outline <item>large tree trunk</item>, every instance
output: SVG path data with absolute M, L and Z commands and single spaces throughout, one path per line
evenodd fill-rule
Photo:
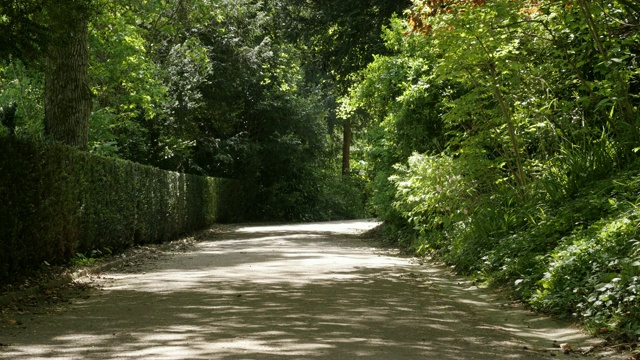
M 56 2 L 48 7 L 50 19 L 51 42 L 49 46 L 46 60 L 45 81 L 45 132 L 47 136 L 54 140 L 82 149 L 86 149 L 88 141 L 88 124 L 91 111 L 91 95 L 88 83 L 88 64 L 89 60 L 88 45 L 88 8 L 80 4 L 83 0 L 65 0 Z

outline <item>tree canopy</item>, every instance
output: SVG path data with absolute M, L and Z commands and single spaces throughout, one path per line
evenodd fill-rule
M 158 0 L 138 1 L 66 0 L 60 3 L 33 0 L 2 2 L 0 23 L 2 50 L 0 104 L 18 103 L 16 134 L 62 141 L 104 156 L 120 157 L 167 169 L 214 176 L 241 178 L 264 199 L 255 210 L 255 217 L 307 219 L 312 217 L 327 218 L 362 214 L 362 198 L 347 178 L 340 182 L 340 190 L 331 184 L 337 174 L 339 134 L 335 133 L 335 103 L 332 91 L 340 81 L 345 81 L 350 70 L 342 69 L 356 59 L 357 68 L 363 68 L 370 57 L 369 48 L 382 48 L 381 26 L 391 15 L 388 9 L 370 8 L 367 1 L 349 4 L 349 14 L 335 12 L 337 3 L 310 6 L 301 1 L 232 1 Z M 82 34 L 83 27 L 87 33 L 77 38 L 86 42 L 78 47 L 89 52 L 70 50 L 72 34 Z M 336 23 L 342 28 L 340 37 L 327 44 L 322 34 L 336 33 Z M 348 20 L 355 12 L 360 20 L 354 28 Z M 386 8 L 402 9 L 394 1 L 386 1 Z M 75 85 L 58 86 L 66 79 L 78 81 Z M 76 26 L 65 17 L 73 12 Z M 71 59 L 69 54 L 80 54 L 83 58 Z M 351 60 L 337 61 L 344 54 Z M 350 44 L 340 43 L 349 36 Z M 335 52 L 330 61 L 326 54 Z

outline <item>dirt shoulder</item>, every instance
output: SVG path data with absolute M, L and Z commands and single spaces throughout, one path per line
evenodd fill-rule
M 342 358 L 409 359 L 499 359 L 586 358 L 629 359 L 629 355 L 618 354 L 566 324 L 533 314 L 448 272 L 444 267 L 399 254 L 359 235 L 377 225 L 370 220 L 311 224 L 260 226 L 235 226 L 212 229 L 172 250 L 140 250 L 138 255 L 116 264 L 103 264 L 97 273 L 88 272 L 73 283 L 41 291 L 32 297 L 14 299 L 0 311 L 0 359 L 121 359 L 132 358 L 165 359 L 338 359 Z

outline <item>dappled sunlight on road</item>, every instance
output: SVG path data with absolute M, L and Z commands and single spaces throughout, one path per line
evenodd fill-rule
M 327 234 L 343 234 L 347 235 L 352 234 L 358 234 L 368 230 L 380 224 L 381 223 L 371 220 L 353 220 L 351 221 L 340 221 L 313 223 L 308 223 L 284 225 L 250 226 L 241 227 L 237 229 L 237 233 L 286 233 L 286 232 L 298 234 L 307 233 L 313 233 L 318 234 L 322 233 Z
M 480 293 L 442 269 L 418 265 L 410 258 L 395 256 L 349 234 L 356 234 L 376 225 L 371 221 L 279 226 L 242 226 L 231 232 L 197 244 L 196 250 L 161 261 L 156 269 L 149 268 L 143 273 L 108 273 L 100 280 L 105 289 L 86 300 L 76 302 L 70 310 L 59 315 L 43 316 L 13 336 L 1 336 L 0 341 L 13 345 L 0 350 L 0 358 L 21 359 L 55 358 L 60 359 L 257 359 L 308 358 L 342 359 L 358 358 L 385 359 L 535 359 L 552 355 L 534 348 L 548 347 L 553 339 L 553 324 L 539 324 L 536 334 L 524 320 L 535 319 L 526 313 L 519 317 L 491 302 L 490 295 Z M 572 341 L 584 340 L 576 331 L 567 330 Z M 500 316 L 496 322 L 485 319 L 485 313 Z M 536 343 L 534 337 L 543 335 L 544 342 Z
M 321 281 L 352 281 L 362 277 L 361 269 L 385 269 L 408 264 L 406 259 L 390 256 L 373 256 L 362 252 L 362 247 L 331 247 L 331 240 L 323 236 L 289 235 L 277 237 L 258 237 L 247 240 L 222 240 L 198 244 L 198 251 L 176 260 L 175 264 L 180 270 L 168 268 L 144 274 L 111 274 L 109 278 L 129 280 L 113 287 L 109 290 L 131 290 L 155 292 L 183 290 L 189 289 L 203 292 L 220 291 L 219 284 L 233 279 L 262 284 L 277 284 L 291 286 L 302 286 Z

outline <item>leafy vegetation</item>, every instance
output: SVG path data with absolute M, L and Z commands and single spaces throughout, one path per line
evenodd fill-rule
M 96 251 L 120 251 L 136 244 L 162 242 L 215 223 L 243 219 L 245 209 L 252 199 L 244 195 L 240 181 L 170 172 L 127 161 L 110 159 L 78 151 L 68 146 L 6 137 L 0 137 L 0 167 L 8 170 L 0 172 L 0 226 L 3 230 L 0 234 L 0 284 L 41 266 L 44 262 L 58 264 L 66 262 L 89 262 L 98 257 Z
M 360 141 L 359 159 L 369 181 L 370 209 L 387 222 L 386 234 L 420 253 L 435 253 L 457 269 L 489 283 L 509 287 L 515 296 L 538 309 L 583 320 L 593 331 L 612 333 L 634 342 L 640 334 L 637 297 L 640 259 L 637 239 L 638 223 L 638 161 L 636 157 L 638 134 L 638 68 L 636 58 L 640 49 L 640 13 L 635 5 L 625 1 L 458 1 L 416 0 L 404 16 L 395 18 L 383 35 L 391 54 L 380 56 L 354 77 L 358 80 L 341 102 L 341 117 L 350 118 L 365 117 L 370 123 Z
M 106 246 L 103 251 L 95 249 L 89 252 L 85 253 L 87 254 L 78 252 L 71 260 L 71 263 L 75 266 L 90 266 L 100 261 L 104 257 L 112 254 L 112 250 Z
M 334 109 L 326 107 L 330 85 L 325 85 L 332 68 L 314 65 L 323 53 L 313 28 L 307 28 L 304 39 L 291 33 L 308 21 L 329 23 L 337 19 L 304 10 L 307 5 L 293 1 L 289 4 L 249 0 L 237 1 L 128 1 L 83 0 L 89 20 L 87 40 L 88 60 L 86 87 L 91 90 L 93 107 L 89 118 L 87 148 L 92 153 L 195 174 L 242 179 L 248 190 L 256 193 L 258 200 L 249 218 L 271 220 L 303 220 L 363 217 L 363 203 L 356 178 L 342 180 L 339 174 L 339 135 L 335 129 Z M 48 34 L 58 19 L 45 2 L 35 0 L 27 2 L 11 2 L 1 5 L 4 15 L 0 24 L 7 31 L 0 38 L 1 43 L 10 43 L 9 36 L 21 28 L 22 33 L 11 46 L 3 49 L 0 65 L 0 106 L 15 101 L 18 105 L 16 136 L 54 139 L 47 126 L 47 92 L 45 88 Z M 367 40 L 380 44 L 380 26 L 368 27 Z M 367 21 L 367 3 L 357 3 L 351 9 L 363 12 L 363 24 Z M 387 11 L 373 22 L 382 23 L 391 14 Z M 334 42 L 332 46 L 339 50 L 349 48 Z M 370 56 L 359 50 L 357 57 Z M 366 48 L 367 41 L 363 40 L 359 48 Z

